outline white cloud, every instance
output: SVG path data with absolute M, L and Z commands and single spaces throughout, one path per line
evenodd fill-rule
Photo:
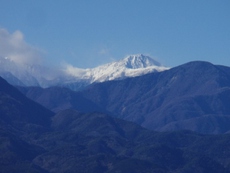
M 23 34 L 21 31 L 16 31 L 11 34 L 6 29 L 2 28 L 0 28 L 0 57 L 7 57 L 18 64 L 37 64 L 41 63 L 42 59 L 41 57 L 42 57 L 43 52 L 40 50 L 32 46 L 25 42 Z
M 65 74 L 73 76 L 79 78 L 84 78 L 89 76 L 91 72 L 91 69 L 88 68 L 88 69 L 77 68 L 73 66 L 70 64 L 64 64 L 66 65 L 62 64 L 64 65 L 64 69 L 62 70 L 66 73 Z

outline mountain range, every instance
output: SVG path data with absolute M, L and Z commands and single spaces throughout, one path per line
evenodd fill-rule
M 198 61 L 191 62 L 172 68 L 167 68 L 143 55 L 128 56 L 123 60 L 92 69 L 83 70 L 81 80 L 77 76 L 79 69 L 72 67 L 64 72 L 57 71 L 56 77 L 54 71 L 35 65 L 16 64 L 7 58 L 0 59 L 1 74 L 8 82 L 0 77 L 0 158 L 0 173 L 10 172 L 15 173 L 23 172 L 46 173 L 60 172 L 99 173 L 125 173 L 129 172 L 136 173 L 146 172 L 169 173 L 203 173 L 207 172 L 224 173 L 230 173 L 230 148 L 229 144 L 230 138 L 230 67 L 212 64 L 208 62 Z M 15 83 L 14 87 L 7 82 Z
M 189 131 L 167 132 L 155 132 L 144 128 L 134 123 L 129 122 L 98 112 L 85 113 L 74 110 L 63 110 L 55 114 L 38 104 L 27 98 L 15 88 L 0 77 L 0 124 L 0 139 L 1 143 L 0 148 L 1 153 L 0 158 L 0 172 L 6 172 L 17 173 L 21 172 L 44 173 L 62 172 L 97 173 L 113 173 L 118 172 L 125 173 L 129 172 L 136 173 L 148 172 L 171 173 L 190 173 L 194 172 L 203 173 L 207 172 L 224 173 L 230 172 L 230 164 L 229 160 L 230 154 L 229 142 L 230 138 L 229 134 L 221 135 L 205 135 L 199 134 Z
M 163 66 L 158 62 L 149 57 L 142 54 L 139 55 L 131 55 L 119 61 L 103 65 L 92 69 L 88 69 L 70 68 L 70 67 L 66 69 L 66 73 L 70 74 L 75 77 L 79 80 L 85 79 L 89 81 L 89 83 L 109 81 L 111 80 L 122 79 L 129 77 L 141 76 L 142 75 L 153 72 L 157 72 L 166 70 L 169 69 Z
M 201 133 L 209 133 L 213 134 L 220 133 L 228 133 L 230 129 L 230 108 L 228 104 L 230 101 L 230 67 L 215 65 L 207 62 L 195 61 L 161 72 L 148 74 L 137 77 L 128 78 L 123 80 L 116 80 L 100 83 L 93 84 L 81 91 L 77 92 L 68 89 L 57 87 L 49 88 L 45 89 L 33 87 L 25 88 L 19 88 L 26 96 L 51 110 L 56 112 L 68 108 L 86 112 L 95 111 L 107 113 L 115 117 L 134 122 L 148 129 L 160 131 L 172 131 L 185 129 L 195 131 Z
M 0 59 L 0 75 L 5 79 L 11 84 L 17 86 L 37 86 L 45 88 L 53 86 L 60 86 L 69 88 L 73 90 L 78 90 L 92 83 L 98 82 L 102 82 L 110 80 L 114 80 L 123 79 L 127 77 L 141 76 L 148 73 L 161 71 L 169 69 L 169 68 L 163 66 L 158 62 L 147 56 L 140 54 L 136 55 L 131 55 L 121 60 L 103 65 L 90 69 L 83 69 L 74 67 L 71 65 L 67 65 L 63 68 L 49 68 L 41 65 L 35 64 L 23 64 L 17 63 L 10 59 L 6 57 Z
M 131 121 L 153 130 L 162 131 L 167 131 L 185 129 L 191 130 L 203 133 L 227 133 L 230 129 L 230 108 L 228 103 L 230 102 L 230 68 L 228 67 L 214 65 L 208 62 L 196 61 L 197 62 L 192 62 L 158 73 L 153 73 L 134 78 L 130 78 L 120 81 L 114 81 L 97 84 L 91 86 L 82 92 L 83 96 L 109 111 L 116 117 Z

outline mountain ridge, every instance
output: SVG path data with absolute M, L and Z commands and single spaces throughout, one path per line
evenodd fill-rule
M 66 73 L 71 75 L 74 78 L 71 78 L 69 82 L 68 81 L 65 83 L 61 85 L 65 86 L 69 84 L 66 83 L 75 83 L 78 84 L 78 81 L 82 81 L 82 80 L 89 84 L 108 81 L 113 80 L 119 80 L 124 79 L 128 77 L 132 77 L 139 76 L 150 73 L 154 72 L 158 72 L 170 69 L 168 68 L 163 66 L 159 63 L 151 58 L 142 54 L 137 54 L 139 55 L 133 55 L 125 57 L 125 58 L 118 61 L 99 66 L 91 69 L 82 69 L 76 68 L 72 66 L 68 66 L 66 70 Z M 71 88 L 69 88 L 73 90 L 75 89 Z
M 50 69 L 47 67 L 40 65 L 18 64 L 10 59 L 5 57 L 0 58 L 0 75 L 13 85 L 22 86 L 39 86 L 45 88 L 53 86 L 63 86 L 69 88 L 73 90 L 77 90 L 90 84 L 96 82 L 101 82 L 109 80 L 114 80 L 123 79 L 127 77 L 136 76 L 142 75 L 148 73 L 162 71 L 168 69 L 156 61 L 149 57 L 142 54 L 137 55 L 132 55 L 118 61 L 102 65 L 94 68 L 88 69 L 82 69 L 74 67 L 71 65 L 67 65 L 62 69 Z
M 0 77 L 0 98 L 1 102 L 0 107 L 0 117 L 2 121 L 1 122 L 5 124 L 10 124 L 13 126 L 25 127 L 25 130 L 31 124 L 35 124 L 39 126 L 45 126 L 45 127 L 49 126 L 50 121 L 49 119 L 53 114 L 51 111 L 43 107 L 39 104 L 31 100 L 24 95 L 15 88 L 9 84 L 4 79 Z
M 228 133 L 230 130 L 228 126 L 230 123 L 230 109 L 227 103 L 230 102 L 230 68 L 225 66 L 215 65 L 208 62 L 200 61 L 194 61 L 170 69 L 162 72 L 148 74 L 116 81 L 108 81 L 101 83 L 94 83 L 81 91 L 75 92 L 58 87 L 45 89 L 28 88 L 23 91 L 23 87 L 19 89 L 29 98 L 56 112 L 67 108 L 75 109 L 79 111 L 88 112 L 88 110 L 94 111 L 105 112 L 112 116 L 137 123 L 146 128 L 159 131 L 170 131 L 186 129 L 202 133 Z M 92 106 L 87 110 L 86 106 L 81 106 L 81 102 Z M 46 100 L 52 103 L 56 103 L 56 106 L 42 101 Z
M 138 123 L 147 128 L 160 131 L 182 129 L 188 129 L 198 131 L 202 133 L 221 133 L 229 131 L 225 127 L 221 127 L 221 122 L 229 122 L 230 114 L 230 110 L 227 104 L 230 100 L 229 96 L 230 86 L 230 76 L 227 72 L 229 68 L 220 66 L 216 66 L 210 63 L 199 61 L 194 62 L 190 62 L 163 72 L 148 74 L 140 77 L 130 78 L 120 81 L 111 81 L 93 85 L 82 91 L 83 96 L 103 107 L 108 111 L 113 113 L 117 117 Z M 209 118 L 205 118 L 204 115 L 209 116 L 213 124 L 218 123 L 211 129 L 207 129 L 208 127 L 201 129 L 197 125 L 199 121 L 194 118 L 200 118 L 200 121 L 211 125 L 211 122 L 208 123 Z M 197 120 L 192 127 L 186 126 L 183 120 L 187 120 L 191 122 Z M 177 123 L 169 128 L 163 127 L 166 125 L 173 122 Z M 211 118 L 213 115 L 215 118 Z
M 56 114 L 50 113 L 46 114 L 47 110 L 24 97 L 17 89 L 10 85 L 0 77 L 0 83 L 2 87 L 0 89 L 0 139 L 1 143 L 0 148 L 1 153 L 0 158 L 0 172 L 30 172 L 35 173 L 40 172 L 45 173 L 62 172 L 66 172 L 93 173 L 97 172 L 104 173 L 120 172 L 125 173 L 129 172 L 136 173 L 146 173 L 157 172 L 161 173 L 196 172 L 205 172 L 226 173 L 230 172 L 230 163 L 229 159 L 230 153 L 230 148 L 229 144 L 230 134 L 220 135 L 209 135 L 199 134 L 189 131 L 166 132 L 162 133 L 148 130 L 134 123 L 126 121 L 97 112 L 82 113 L 75 110 L 65 110 L 61 111 Z M 11 114 L 15 115 L 11 122 L 7 121 L 5 126 L 2 126 L 2 121 Z M 41 117 L 48 123 L 41 123 L 37 121 L 37 117 Z M 24 117 L 31 117 L 33 121 L 29 120 Z M 11 104 L 13 103 L 22 103 L 20 104 Z M 113 83 L 112 81 L 107 83 Z M 18 124 L 24 124 L 24 126 Z

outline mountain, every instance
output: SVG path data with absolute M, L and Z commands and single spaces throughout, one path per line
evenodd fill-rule
M 107 112 L 105 109 L 98 106 L 93 102 L 89 100 L 84 97 L 79 93 L 73 91 L 67 88 L 61 87 L 52 87 L 48 88 L 34 87 L 17 87 L 18 90 L 22 92 L 25 96 L 40 104 L 50 110 L 54 112 L 58 112 L 61 110 L 70 109 L 74 109 L 80 112 L 86 112 L 84 113 L 91 112 Z
M 26 97 L 14 87 L 8 84 L 5 80 L 0 77 L 0 142 L 1 140 L 0 150 L 1 154 L 0 159 L 0 172 L 26 172 L 24 171 L 33 172 L 47 172 L 32 163 L 32 159 L 38 155 L 43 153 L 44 149 L 38 146 L 32 144 L 28 142 L 27 137 L 33 134 L 37 133 L 41 133 L 46 131 L 50 128 L 51 122 L 51 117 L 55 114 L 40 105 L 34 102 Z
M 48 68 L 48 67 L 37 64 L 25 64 L 16 62 L 6 57 L 0 57 L 0 76 L 6 80 L 11 84 L 15 86 L 36 86 L 47 87 L 55 84 L 59 82 L 60 78 L 64 77 L 63 76 L 60 71 L 59 69 Z
M 76 91 L 82 88 L 82 87 L 79 87 L 79 84 L 83 84 L 83 87 L 84 87 L 92 83 L 105 82 L 103 81 L 119 80 L 124 79 L 128 77 L 132 77 L 139 76 L 150 73 L 154 72 L 158 72 L 170 69 L 168 68 L 163 66 L 158 62 L 149 57 L 142 54 L 139 54 L 135 55 L 131 55 L 119 61 L 110 63 L 90 69 L 84 69 L 76 68 L 72 66 L 68 66 L 65 71 L 65 73 L 73 77 L 61 84 L 61 86 L 67 87 L 71 89 Z
M 84 112 L 92 112 L 94 111 L 107 113 L 112 116 L 137 123 L 146 128 L 159 131 L 172 131 L 185 129 L 203 133 L 213 134 L 230 132 L 230 110 L 228 103 L 230 100 L 230 67 L 214 65 L 208 62 L 194 61 L 162 72 L 147 74 L 142 76 L 129 78 L 122 80 L 99 83 L 92 84 L 82 91 L 76 92 L 63 88 L 58 87 L 43 89 L 34 87 L 30 88 L 19 88 L 25 95 L 31 99 L 56 112 L 69 108 Z
M 69 88 L 73 90 L 78 90 L 85 87 L 90 84 L 96 82 L 103 82 L 108 80 L 112 80 L 123 79 L 129 77 L 139 76 L 144 74 L 166 70 L 168 69 L 156 61 L 147 56 L 141 55 L 132 55 L 125 58 L 119 61 L 103 65 L 95 68 L 89 69 L 84 69 L 76 68 L 68 64 L 65 69 L 54 69 L 39 65 L 20 64 L 16 63 L 8 58 L 0 58 L 0 75 L 13 85 L 18 86 L 39 86 L 45 88 L 53 86 L 61 86 Z
M 1 77 L 2 77 L 9 82 L 14 85 L 29 86 L 27 85 L 37 86 L 39 85 L 37 79 L 36 81 L 35 77 L 30 74 L 27 66 L 22 64 L 18 64 L 13 61 L 10 59 L 6 57 L 0 57 L 0 73 Z
M 110 80 L 123 79 L 127 77 L 141 76 L 141 75 L 153 72 L 157 72 L 166 70 L 167 68 L 163 66 L 161 66 L 161 64 L 147 56 L 141 54 L 139 55 L 132 55 L 125 58 L 119 61 L 107 64 L 91 69 L 68 68 L 67 68 L 66 72 L 70 74 L 80 80 L 82 79 L 86 79 L 87 80 L 91 83 L 96 82 L 102 82 Z
M 136 124 L 112 117 L 102 113 L 97 112 L 91 113 L 83 113 L 73 110 L 68 110 L 60 111 L 55 115 L 46 109 L 23 96 L 19 91 L 0 78 L 0 82 L 1 86 L 0 91 L 0 139 L 1 143 L 0 148 L 1 153 L 0 158 L 0 172 L 10 172 L 15 173 L 24 172 L 43 173 L 66 172 L 93 173 L 108 173 L 119 172 L 124 173 L 128 172 L 137 173 L 147 172 L 172 173 L 208 172 L 225 173 L 230 173 L 230 146 L 228 145 L 230 138 L 230 134 L 220 135 L 203 135 L 187 131 L 171 132 L 163 133 L 150 131 Z
M 218 66 L 207 62 L 195 61 L 158 73 L 153 73 L 138 77 L 117 81 L 111 81 L 92 85 L 80 93 L 85 97 L 113 114 L 113 116 L 137 123 L 149 129 L 160 131 L 168 131 L 186 129 L 203 133 L 227 133 L 230 129 L 230 108 L 228 104 L 230 101 L 230 67 Z
M 167 69 L 161 66 L 159 63 L 147 56 L 142 55 L 135 55 L 129 56 L 117 62 L 110 63 L 96 68 L 92 69 L 85 70 L 85 75 L 82 74 L 78 76 L 79 74 L 77 70 L 75 74 L 79 77 L 77 77 L 73 80 L 79 80 L 76 83 L 73 81 L 65 83 L 65 82 L 55 87 L 44 88 L 36 87 L 16 87 L 29 98 L 37 102 L 47 108 L 55 112 L 66 109 L 74 109 L 83 112 L 89 112 L 96 111 L 105 112 L 106 110 L 89 100 L 85 98 L 79 93 L 72 91 L 81 88 L 85 87 L 91 83 L 104 81 L 109 80 L 113 80 L 125 78 L 129 76 L 137 76 L 156 71 L 162 71 Z M 82 83 L 84 78 L 86 83 Z M 73 89 L 72 90 L 68 89 L 69 88 Z
M 160 133 L 152 132 L 134 124 L 99 113 L 94 113 L 84 114 L 71 110 L 65 110 L 55 115 L 52 122 L 52 128 L 57 133 L 50 133 L 40 138 L 37 142 L 45 145 L 49 144 L 46 148 L 47 152 L 35 158 L 33 163 L 46 170 L 52 172 L 73 172 L 77 169 L 79 173 L 84 172 L 100 172 L 104 173 L 117 172 L 131 172 L 135 173 L 144 172 L 157 172 L 161 173 L 174 172 L 229 172 L 227 157 L 230 153 L 228 151 L 229 146 L 221 148 L 218 151 L 214 150 L 226 144 L 229 139 L 229 135 L 221 136 L 210 136 L 200 135 L 189 132 Z M 206 144 L 212 140 L 216 142 L 211 146 Z M 227 151 L 225 156 L 218 152 Z M 46 143 L 42 143 L 43 139 Z M 54 144 L 52 141 L 56 141 Z
M 29 99 L 15 88 L 6 82 L 4 79 L 0 78 L 0 110 L 0 118 L 2 125 L 8 124 L 14 127 L 29 129 L 30 125 L 32 127 L 33 125 L 38 127 L 40 126 L 45 127 L 49 126 L 50 121 L 50 117 L 54 114 L 52 112 L 31 100 Z

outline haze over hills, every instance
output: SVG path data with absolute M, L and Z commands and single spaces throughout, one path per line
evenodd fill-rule
M 59 70 L 55 70 L 41 65 L 39 64 L 26 64 L 22 62 L 22 63 L 9 59 L 11 58 L 5 57 L 0 57 L 0 76 L 2 77 L 6 80 L 11 84 L 17 86 L 39 86 L 46 87 L 50 85 L 54 84 L 59 80 L 58 76 L 62 74 Z
M 62 69 L 52 69 L 40 65 L 28 64 L 23 64 L 17 63 L 10 59 L 6 57 L 0 59 L 0 75 L 13 85 L 18 86 L 38 86 L 42 87 L 59 86 L 63 86 L 69 88 L 73 90 L 77 90 L 92 83 L 97 82 L 102 82 L 110 80 L 125 79 L 123 78 L 130 77 L 139 76 L 144 74 L 166 70 L 168 69 L 160 64 L 160 63 L 147 56 L 141 55 L 132 55 L 125 58 L 117 62 L 114 62 L 90 69 L 82 69 L 74 67 L 71 65 L 66 65 L 66 67 Z

